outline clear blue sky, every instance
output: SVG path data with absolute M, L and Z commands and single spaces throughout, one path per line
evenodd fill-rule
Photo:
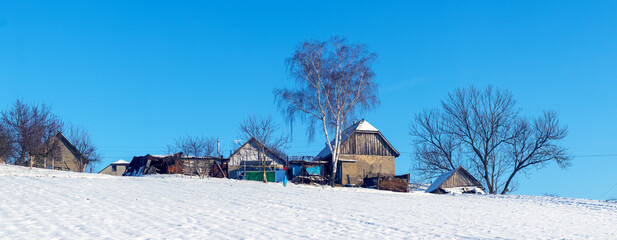
M 570 134 L 563 142 L 575 157 L 571 168 L 562 170 L 554 164 L 518 178 L 519 188 L 516 194 L 556 194 L 561 196 L 604 199 L 617 196 L 617 43 L 617 1 L 424 1 L 339 1 L 222 2 L 131 1 L 1 1 L 0 6 L 0 106 L 3 110 L 19 98 L 28 102 L 51 104 L 55 113 L 66 121 L 86 126 L 105 158 L 97 169 L 119 159 L 129 160 L 135 155 L 163 153 L 165 146 L 181 135 L 190 134 L 220 137 L 225 156 L 232 149 L 239 122 L 249 114 L 272 114 L 280 123 L 285 124 L 274 103 L 272 89 L 293 85 L 285 70 L 284 60 L 301 41 L 311 39 L 324 40 L 333 35 L 345 36 L 354 42 L 365 43 L 380 56 L 374 68 L 379 86 L 381 104 L 379 108 L 365 114 L 364 118 L 379 129 L 402 154 L 396 161 L 398 173 L 408 173 L 411 148 L 407 131 L 414 114 L 425 108 L 437 107 L 446 94 L 458 87 L 491 85 L 511 90 L 526 116 L 537 116 L 544 108 L 560 112 L 561 121 L 569 126 Z M 324 146 L 323 137 L 309 144 L 301 126 L 296 126 L 289 154 L 314 155 Z

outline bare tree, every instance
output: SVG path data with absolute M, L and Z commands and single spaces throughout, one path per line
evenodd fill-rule
M 187 136 L 180 137 L 176 139 L 174 144 L 167 146 L 167 150 L 169 154 L 181 152 L 186 156 L 194 156 L 198 157 L 203 156 L 211 156 L 216 153 L 217 145 L 217 139 L 213 137 L 209 137 L 195 136 L 185 135 Z
M 13 151 L 13 141 L 9 130 L 7 126 L 2 122 L 0 122 L 0 163 L 8 163 L 8 160 L 11 155 Z
M 450 93 L 442 103 L 441 111 L 435 110 L 417 115 L 410 132 L 414 142 L 416 169 L 420 171 L 428 169 L 426 175 L 434 175 L 455 169 L 459 165 L 464 165 L 471 168 L 484 182 L 485 186 L 489 193 L 494 194 L 501 190 L 502 195 L 509 192 L 509 187 L 516 174 L 531 166 L 541 167 L 549 161 L 556 160 L 559 165 L 563 167 L 567 166 L 571 159 L 563 147 L 557 146 L 557 141 L 563 139 L 567 134 L 567 128 L 559 126 L 556 113 L 548 112 L 542 117 L 534 121 L 534 127 L 530 127 L 526 119 L 519 117 L 519 111 L 515 106 L 516 102 L 510 92 L 499 90 L 489 86 L 483 92 L 473 87 L 457 89 L 454 93 Z M 505 176 L 509 177 L 505 181 L 501 178 Z
M 10 134 L 13 136 L 15 149 L 16 153 L 13 156 L 12 162 L 19 165 L 24 165 L 27 160 L 31 168 L 36 160 L 36 157 L 45 155 L 48 150 L 43 144 L 56 133 L 62 129 L 63 123 L 58 117 L 51 112 L 51 107 L 44 104 L 38 105 L 28 105 L 17 99 L 15 104 L 7 111 L 2 111 L 2 122 L 8 126 Z
M 286 157 L 285 151 L 287 148 L 288 136 L 284 134 L 277 135 L 281 128 L 273 119 L 271 115 L 261 116 L 263 115 L 250 115 L 239 124 L 240 139 L 248 140 L 253 137 L 258 140 L 271 150 L 281 157 Z
M 374 80 L 375 75 L 372 69 L 372 64 L 377 58 L 375 53 L 370 52 L 365 45 L 349 43 L 345 38 L 333 37 L 328 41 L 307 41 L 300 44 L 296 49 L 292 57 L 287 60 L 288 70 L 291 76 L 296 82 L 297 89 L 275 89 L 275 96 L 280 108 L 293 126 L 293 120 L 298 117 L 307 124 L 307 131 L 309 135 L 309 140 L 313 139 L 316 126 L 321 126 L 326 139 L 326 143 L 332 154 L 330 186 L 334 186 L 334 179 L 337 169 L 339 153 L 343 128 L 349 119 L 359 111 L 371 109 L 378 104 L 377 91 L 377 85 Z
M 98 152 L 98 148 L 94 144 L 92 141 L 88 130 L 83 127 L 79 127 L 72 124 L 68 129 L 68 135 L 67 137 L 71 143 L 75 146 L 77 150 L 80 154 L 78 161 L 79 172 L 85 172 L 87 166 L 92 165 L 101 161 L 102 157 Z
M 463 164 L 460 160 L 460 155 L 457 155 L 457 150 L 460 146 L 459 142 L 451 135 L 446 133 L 444 118 L 438 110 L 427 110 L 415 116 L 415 124 L 411 126 L 409 134 L 413 137 L 413 143 L 415 148 L 414 157 L 417 161 L 414 167 L 418 175 L 425 180 L 448 171 L 455 169 Z
M 239 124 L 240 138 L 247 140 L 254 138 L 263 144 L 258 145 L 258 161 L 261 161 L 264 182 L 267 182 L 266 167 L 267 158 L 266 147 L 277 155 L 282 158 L 286 157 L 285 151 L 287 147 L 288 137 L 284 134 L 277 135 L 280 130 L 280 126 L 273 120 L 272 116 L 268 115 L 266 116 L 250 115 Z
M 178 152 L 182 152 L 184 156 L 195 157 L 201 157 L 212 156 L 215 152 L 217 148 L 217 139 L 213 137 L 209 137 L 195 136 L 185 135 L 187 136 L 176 138 L 174 145 L 168 145 L 167 148 L 168 154 L 173 154 Z M 204 178 L 207 173 L 209 173 L 208 169 L 205 169 L 210 165 L 195 159 L 185 161 L 187 169 L 191 169 L 191 176 L 196 172 L 200 178 Z
M 510 170 L 511 171 L 506 181 L 501 193 L 505 194 L 511 191 L 510 186 L 516 174 L 520 171 L 524 171 L 530 167 L 534 167 L 539 168 L 551 161 L 555 161 L 560 167 L 564 168 L 570 165 L 572 157 L 567 152 L 565 148 L 556 144 L 557 141 L 567 137 L 567 127 L 560 126 L 557 113 L 548 111 L 541 116 L 536 118 L 531 125 L 528 120 L 523 118 L 519 119 L 515 127 L 517 133 L 514 138 L 507 142 L 509 153 L 507 157 L 511 161 Z

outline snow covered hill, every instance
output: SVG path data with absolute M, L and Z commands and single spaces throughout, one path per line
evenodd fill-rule
M 26 168 L 0 164 L 0 239 L 100 239 L 104 238 L 121 239 L 305 239 L 545 239 L 589 239 L 617 239 L 617 204 L 603 201 L 536 196 L 436 195 L 421 192 L 399 193 L 362 189 L 318 187 L 311 186 L 271 184 L 223 179 L 201 179 L 173 176 L 121 177 Z

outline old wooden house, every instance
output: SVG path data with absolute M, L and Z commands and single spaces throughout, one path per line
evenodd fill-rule
M 124 160 L 121 159 L 117 161 L 112 163 L 99 172 L 99 174 L 106 174 L 118 176 L 122 176 L 128 167 L 130 163 Z
M 392 146 L 379 130 L 363 119 L 353 124 L 343 132 L 337 170 L 335 177 L 335 183 L 346 185 L 359 186 L 363 186 L 364 182 L 367 178 L 375 178 L 395 175 L 395 158 L 401 154 Z M 314 161 L 327 161 L 331 163 L 332 159 L 332 153 L 327 145 L 315 158 Z M 331 173 L 330 165 L 325 173 Z
M 277 154 L 255 138 L 251 138 L 229 156 L 229 174 L 230 178 L 239 178 L 246 172 L 261 171 L 265 170 L 271 172 L 285 168 L 286 163 L 285 159 Z
M 36 160 L 35 167 L 54 169 L 59 170 L 80 172 L 84 171 L 85 167 L 80 161 L 83 157 L 77 148 L 60 132 L 58 132 L 44 143 L 44 147 L 48 149 L 46 155 L 41 157 Z
M 426 192 L 431 193 L 441 194 L 448 193 L 484 193 L 482 184 L 469 173 L 466 169 L 462 167 L 458 167 L 456 170 L 452 170 L 437 177 L 433 183 L 427 188 Z

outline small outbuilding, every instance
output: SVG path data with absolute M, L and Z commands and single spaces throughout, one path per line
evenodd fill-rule
M 431 193 L 439 194 L 452 193 L 484 193 L 484 189 L 481 183 L 470 174 L 466 169 L 462 167 L 458 167 L 456 170 L 452 170 L 437 177 L 435 181 L 427 188 L 426 192 Z
M 106 174 L 118 176 L 122 176 L 128 167 L 130 163 L 124 160 L 121 159 L 117 161 L 112 163 L 99 172 L 99 174 Z

